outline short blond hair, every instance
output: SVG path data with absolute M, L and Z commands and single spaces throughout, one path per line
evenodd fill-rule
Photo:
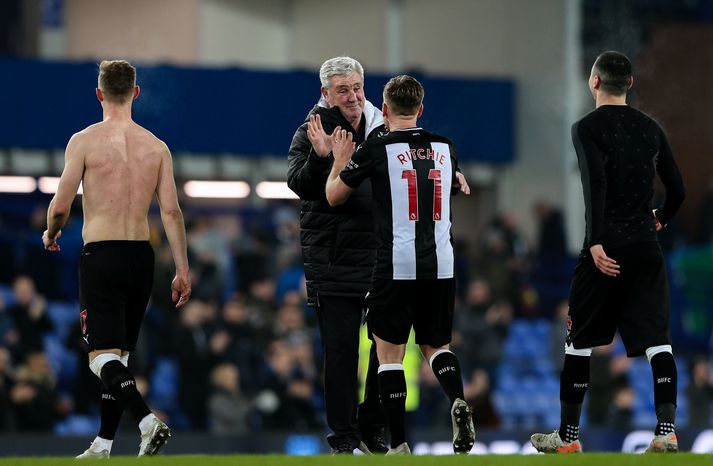
M 418 80 L 408 75 L 400 75 L 390 79 L 385 86 L 383 94 L 384 100 L 389 108 L 395 115 L 408 116 L 416 115 L 423 100 L 425 92 L 423 87 Z
M 128 101 L 131 97 L 136 84 L 136 68 L 124 60 L 103 60 L 99 66 L 99 86 L 106 100 L 112 102 L 122 104 Z

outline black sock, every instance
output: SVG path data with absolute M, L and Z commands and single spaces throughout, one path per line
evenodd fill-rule
M 123 409 L 107 389 L 102 385 L 101 398 L 101 421 L 98 436 L 104 439 L 113 440 L 119 425 Z
M 675 417 L 677 390 L 677 371 L 674 358 L 672 354 L 668 352 L 662 352 L 653 356 L 650 361 L 652 367 L 654 387 L 654 403 L 658 422 L 655 431 L 655 435 L 665 435 L 675 430 Z
M 362 435 L 367 434 L 372 431 L 384 427 L 386 423 L 383 410 L 379 399 L 378 376 L 378 370 L 379 364 L 376 352 L 376 345 L 371 343 L 367 373 L 365 382 L 364 401 L 357 407 L 357 415 L 358 425 Z
M 104 365 L 101 371 L 101 378 L 105 385 L 118 403 L 122 408 L 130 413 L 138 423 L 151 412 L 137 389 L 134 378 L 130 371 L 119 360 L 111 360 Z
M 378 375 L 380 399 L 391 435 L 391 445 L 393 449 L 402 443 L 406 442 L 405 427 L 406 384 L 403 367 L 399 369 L 381 370 Z
M 564 441 L 570 443 L 579 439 L 579 423 L 582 405 L 589 381 L 590 363 L 590 356 L 578 356 L 566 354 L 560 382 L 561 420 L 559 431 L 560 438 Z
M 461 375 L 461 371 L 458 359 L 451 351 L 444 351 L 431 360 L 431 367 L 442 388 L 450 400 L 451 407 L 456 398 L 464 399 L 463 386 Z

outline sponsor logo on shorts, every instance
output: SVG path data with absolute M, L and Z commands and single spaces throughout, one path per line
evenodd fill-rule
M 81 330 L 84 336 L 87 332 L 87 327 L 86 323 L 87 315 L 87 309 L 85 309 L 80 312 L 80 316 Z

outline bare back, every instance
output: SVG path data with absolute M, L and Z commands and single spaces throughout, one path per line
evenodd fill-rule
M 149 240 L 148 211 L 159 183 L 162 163 L 168 152 L 166 145 L 143 127 L 130 121 L 105 121 L 91 126 L 78 134 L 84 158 L 84 171 L 82 176 L 84 217 L 83 234 L 84 243 L 108 240 Z

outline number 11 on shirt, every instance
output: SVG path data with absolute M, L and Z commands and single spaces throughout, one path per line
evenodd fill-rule
M 414 221 L 419 221 L 418 206 L 417 170 L 413 169 L 402 170 L 402 179 L 407 179 L 409 206 L 409 220 Z M 442 188 L 441 170 L 437 169 L 430 169 L 428 178 L 434 182 L 433 221 L 441 221 L 441 216 Z

